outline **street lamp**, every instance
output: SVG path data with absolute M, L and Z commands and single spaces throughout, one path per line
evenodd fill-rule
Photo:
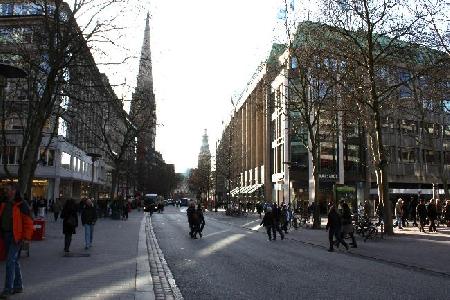
M 100 154 L 94 153 L 90 152 L 92 153 L 86 153 L 87 156 L 91 157 L 92 163 L 92 173 L 91 184 L 89 196 L 91 199 L 94 195 L 94 168 L 95 170 L 94 165 L 96 160 L 98 160 L 101 156 Z

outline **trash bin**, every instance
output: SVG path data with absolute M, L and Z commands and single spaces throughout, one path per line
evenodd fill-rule
M 45 219 L 41 218 L 37 218 L 33 220 L 34 231 L 33 233 L 32 240 L 36 240 L 35 241 L 39 240 L 43 240 L 45 237 Z

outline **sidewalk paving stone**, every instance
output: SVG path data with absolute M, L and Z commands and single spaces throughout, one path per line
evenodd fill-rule
M 84 227 L 79 226 L 74 236 L 70 250 L 74 254 L 90 254 L 90 257 L 63 257 L 63 251 L 64 237 L 62 233 L 62 220 L 55 222 L 49 217 L 46 223 L 46 232 L 44 241 L 32 241 L 30 248 L 30 257 L 21 257 L 21 266 L 24 283 L 24 294 L 14 295 L 13 299 L 141 299 L 136 288 L 137 274 L 137 264 L 148 264 L 148 258 L 145 240 L 145 233 L 140 233 L 144 219 L 143 212 L 130 212 L 128 221 L 114 220 L 107 218 L 99 219 L 95 226 L 93 245 L 89 250 L 84 250 Z M 0 262 L 0 284 L 4 283 L 5 262 Z M 140 235 L 144 238 L 144 247 L 138 243 Z M 144 284 L 152 284 L 151 281 L 144 281 Z M 146 291 L 153 290 L 147 286 Z

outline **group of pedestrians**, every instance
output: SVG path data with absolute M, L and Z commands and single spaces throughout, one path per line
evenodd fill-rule
M 279 233 L 282 240 L 284 239 L 284 233 L 288 233 L 287 228 L 288 221 L 290 217 L 287 207 L 283 204 L 281 210 L 276 203 L 266 206 L 265 210 L 265 214 L 260 225 L 265 227 L 269 240 L 276 240 L 277 232 Z
M 72 239 L 72 235 L 76 233 L 76 229 L 79 225 L 78 218 L 78 209 L 77 205 L 73 199 L 67 199 L 65 203 L 61 213 L 61 217 L 63 220 L 63 233 L 65 237 L 64 248 L 64 252 L 66 253 L 70 252 L 70 247 Z M 92 247 L 93 238 L 94 226 L 97 220 L 97 211 L 91 199 L 87 199 L 82 203 L 81 214 L 81 223 L 84 228 L 85 232 L 85 251 Z
M 408 222 L 408 212 L 412 216 L 413 222 L 413 226 L 418 226 L 420 232 L 425 232 L 425 226 L 429 224 L 428 232 L 437 232 L 437 222 L 447 223 L 445 224 L 450 227 L 450 201 L 447 199 L 445 206 L 438 204 L 440 203 L 438 199 L 431 199 L 427 204 L 424 199 L 420 199 L 420 203 L 416 206 L 411 202 L 408 206 L 403 199 L 399 198 L 395 205 L 396 226 L 401 230 Z M 416 223 L 418 218 L 419 224 Z
M 203 211 L 201 204 L 198 204 L 197 209 L 195 206 L 195 202 L 191 201 L 187 210 L 187 214 L 188 222 L 190 230 L 189 234 L 192 239 L 197 239 L 197 235 L 198 233 L 201 239 L 203 237 L 202 232 L 205 226 L 205 221 Z

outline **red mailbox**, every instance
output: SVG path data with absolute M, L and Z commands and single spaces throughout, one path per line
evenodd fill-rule
M 45 219 L 41 218 L 37 218 L 33 220 L 34 230 L 32 240 L 38 241 L 36 240 L 43 240 L 45 237 Z

